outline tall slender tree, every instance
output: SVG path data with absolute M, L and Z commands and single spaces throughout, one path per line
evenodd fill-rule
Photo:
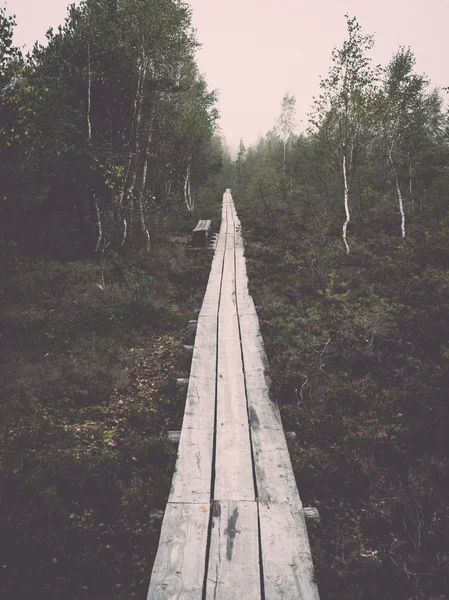
M 296 97 L 286 92 L 284 95 L 281 105 L 281 112 L 277 120 L 275 129 L 283 143 L 283 172 L 285 175 L 286 165 L 286 150 L 289 139 L 293 132 L 295 125 Z
M 385 70 L 385 78 L 382 90 L 382 117 L 380 121 L 383 146 L 393 179 L 401 220 L 401 234 L 404 238 L 406 234 L 406 218 L 404 202 L 404 196 L 398 170 L 401 164 L 408 162 L 409 193 L 412 194 L 412 181 L 413 169 L 412 148 L 418 137 L 417 132 L 425 119 L 426 105 L 426 88 L 428 83 L 424 75 L 414 73 L 415 58 L 410 49 L 401 48 L 393 57 Z
M 333 63 L 326 78 L 320 82 L 321 94 L 315 101 L 311 121 L 314 134 L 323 139 L 334 168 L 340 173 L 343 192 L 345 219 L 342 229 L 342 238 L 347 254 L 350 249 L 347 239 L 347 229 L 351 219 L 350 204 L 350 194 L 355 175 L 360 153 L 367 144 L 371 134 L 370 117 L 372 95 L 378 74 L 378 69 L 372 67 L 367 54 L 374 45 L 374 36 L 363 34 L 357 20 L 346 15 L 348 36 L 341 49 L 334 49 L 332 55 Z

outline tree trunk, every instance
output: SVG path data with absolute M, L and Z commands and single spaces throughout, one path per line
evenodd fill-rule
M 92 136 L 91 117 L 91 61 L 90 42 L 88 42 L 87 51 L 88 49 L 88 73 L 87 108 L 87 122 L 88 134 L 88 138 L 90 141 Z
M 147 227 L 144 212 L 142 197 L 139 197 L 139 201 L 140 215 L 141 225 L 143 233 L 146 235 L 147 241 L 147 250 L 149 253 L 150 249 L 150 246 L 151 240 L 149 231 Z
M 267 225 L 270 225 L 271 219 L 270 212 L 265 197 L 263 190 L 263 186 L 261 182 L 259 181 L 258 183 L 259 191 L 264 207 L 266 215 L 267 223 Z
M 147 175 L 148 167 L 148 156 L 152 138 L 153 117 L 150 122 L 145 150 L 144 164 L 143 165 L 142 176 L 140 190 L 140 196 L 144 195 L 146 184 Z
M 127 222 L 126 217 L 123 217 L 123 236 L 121 244 L 122 248 L 123 247 L 125 243 L 127 235 Z
M 405 214 L 403 204 L 403 200 L 396 168 L 395 168 L 392 156 L 392 147 L 390 147 L 388 155 L 390 165 L 394 177 L 397 196 L 401 217 L 401 229 L 402 237 L 405 238 Z
M 142 117 L 143 91 L 146 74 L 145 54 L 143 46 L 142 51 L 141 64 L 137 66 L 138 70 L 138 79 L 136 92 L 133 105 L 133 113 L 131 125 L 131 138 L 129 144 L 129 149 L 126 168 L 121 195 L 120 204 L 122 206 L 124 202 L 127 187 L 131 170 L 134 168 L 132 178 L 131 189 L 135 182 L 135 171 L 137 167 L 136 163 L 138 159 L 140 148 L 139 136 Z
M 147 238 L 147 251 L 150 252 L 150 244 L 151 240 L 149 231 L 147 227 L 144 211 L 143 201 L 143 197 L 145 192 L 147 175 L 148 167 L 148 154 L 151 142 L 152 136 L 152 121 L 150 124 L 145 151 L 145 155 L 143 167 L 139 196 L 139 201 L 140 219 L 142 230 L 145 234 Z
M 287 141 L 283 140 L 283 173 L 285 176 L 286 164 L 286 142 Z
M 93 193 L 94 203 L 96 211 L 97 219 L 98 235 L 97 242 L 95 250 L 95 252 L 97 252 L 99 248 L 103 238 L 103 229 L 102 225 L 101 214 L 98 203 L 95 193 Z
M 409 197 L 410 195 L 412 213 L 414 214 L 415 206 L 413 194 L 412 177 L 412 162 L 410 159 L 409 164 Z
M 184 198 L 187 209 L 190 213 L 194 210 L 193 202 L 191 195 L 190 184 L 191 169 L 190 164 L 190 160 L 189 162 L 184 182 Z
M 349 254 L 350 250 L 349 246 L 347 242 L 347 227 L 350 221 L 349 198 L 349 191 L 347 178 L 346 161 L 346 156 L 347 155 L 343 154 L 343 170 L 344 192 L 344 203 L 345 207 L 346 219 L 343 225 L 343 235 L 342 235 L 347 254 Z

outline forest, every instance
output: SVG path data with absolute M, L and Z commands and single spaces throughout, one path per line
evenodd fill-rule
M 222 193 L 230 187 L 243 227 L 251 293 L 256 304 L 269 361 L 273 397 L 279 402 L 285 429 L 296 434 L 287 441 L 303 505 L 317 507 L 322 520 L 308 530 L 321 599 L 443 600 L 449 591 L 449 443 L 449 118 L 445 90 L 434 89 L 425 74 L 417 72 L 414 50 L 400 46 L 387 65 L 374 66 L 369 56 L 376 40 L 348 15 L 346 37 L 330 58 L 330 67 L 311 106 L 309 126 L 301 135 L 295 132 L 295 96 L 285 93 L 274 128 L 251 147 L 242 143 L 233 162 L 220 131 L 216 91 L 210 90 L 195 61 L 197 42 L 188 5 L 180 0 L 86 0 L 69 8 L 65 24 L 25 56 L 13 43 L 14 17 L 0 8 L 0 540 L 1 596 L 8 599 L 93 600 L 144 598 L 147 591 L 176 456 L 166 432 L 181 429 L 184 402 L 174 382 L 189 371 L 184 346 L 186 325 L 201 305 L 212 257 L 208 252 L 188 252 L 189 235 L 199 218 L 211 218 L 217 231 Z

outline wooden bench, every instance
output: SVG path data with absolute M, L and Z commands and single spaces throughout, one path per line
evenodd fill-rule
M 192 233 L 192 245 L 195 247 L 206 247 L 211 233 L 211 220 L 200 220 L 195 228 Z

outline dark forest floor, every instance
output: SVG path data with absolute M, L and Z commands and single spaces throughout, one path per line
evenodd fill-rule
M 188 236 L 179 235 L 157 242 L 149 258 L 128 260 L 111 255 L 104 264 L 105 285 L 103 290 L 100 264 L 85 261 L 63 263 L 53 260 L 32 260 L 13 251 L 4 258 L 1 301 L 0 426 L 1 466 L 0 509 L 0 596 L 6 600 L 22 600 L 31 596 L 37 600 L 121 600 L 145 597 L 157 546 L 161 522 L 158 513 L 165 508 L 177 450 L 166 439 L 167 430 L 180 428 L 185 398 L 179 397 L 174 380 L 187 375 L 190 367 L 183 345 L 188 321 L 200 306 L 209 274 L 211 252 L 187 252 Z
M 404 241 L 395 233 L 357 224 L 351 237 L 352 254 L 344 254 L 338 229 L 328 231 L 317 222 L 310 231 L 303 226 L 305 219 L 274 211 L 270 224 L 255 220 L 253 211 L 246 212 L 236 201 L 243 225 L 251 290 L 257 307 L 270 365 L 273 396 L 279 400 L 285 427 L 298 435 L 288 443 L 303 505 L 319 508 L 321 525 L 308 528 L 321 600 L 385 600 L 447 599 L 449 588 L 449 462 L 447 426 L 449 419 L 449 244 L 446 223 L 438 223 L 432 231 L 422 231 L 418 225 L 410 225 L 409 237 Z

